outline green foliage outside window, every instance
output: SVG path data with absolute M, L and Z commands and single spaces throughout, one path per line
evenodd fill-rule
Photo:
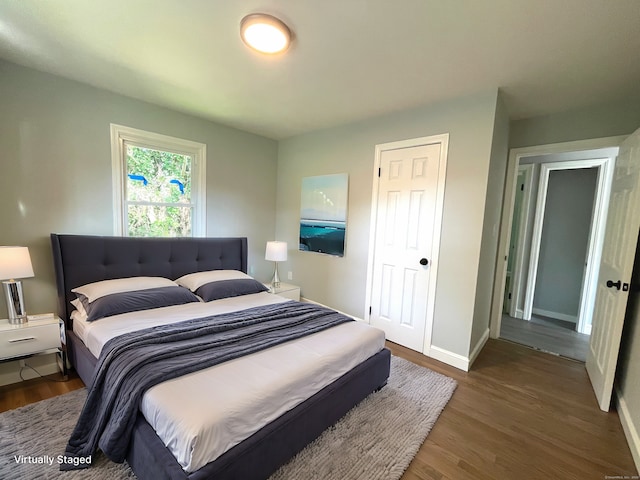
M 127 152 L 127 172 L 126 195 L 129 236 L 160 237 L 184 237 L 192 235 L 192 221 L 193 205 L 191 201 L 191 188 L 192 158 L 187 155 L 155 150 L 126 144 Z

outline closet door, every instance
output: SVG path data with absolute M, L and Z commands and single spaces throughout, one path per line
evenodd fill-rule
M 375 240 L 371 288 L 370 323 L 386 332 L 387 339 L 423 353 L 427 336 L 429 345 L 433 312 L 433 293 L 435 289 L 434 246 L 438 246 L 441 217 L 441 205 L 438 201 L 438 190 L 440 178 L 442 143 L 431 144 L 385 150 L 380 153 L 380 162 L 375 229 Z

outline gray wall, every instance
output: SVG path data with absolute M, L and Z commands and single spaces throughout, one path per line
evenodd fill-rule
M 547 195 L 534 297 L 533 308 L 570 316 L 577 320 L 592 216 L 598 169 L 594 168 L 565 170 L 553 170 L 549 172 Z
M 447 351 L 468 357 L 475 302 L 489 168 L 497 95 L 495 91 L 427 107 L 401 112 L 383 117 L 294 137 L 280 142 L 278 168 L 277 239 L 289 242 L 289 259 L 282 267 L 282 272 L 293 271 L 293 282 L 301 286 L 303 296 L 356 316 L 364 318 L 373 179 L 374 149 L 376 144 L 445 133 L 450 134 L 438 283 L 436 291 L 435 314 L 432 343 Z M 349 173 L 348 217 L 345 256 L 338 258 L 297 250 L 301 183 L 302 177 L 336 173 Z
M 504 187 L 507 167 L 508 155 L 509 122 L 508 113 L 501 97 L 499 95 L 496 110 L 490 162 L 488 174 L 486 201 L 484 213 L 480 259 L 477 277 L 477 287 L 470 345 L 470 352 L 474 351 L 488 332 L 491 316 L 491 309 L 496 267 L 497 255 L 504 194 Z
M 28 313 L 54 311 L 57 305 L 49 238 L 50 232 L 107 235 L 113 234 L 110 134 L 110 122 L 200 142 L 207 144 L 207 234 L 213 236 L 248 236 L 250 249 L 249 263 L 258 279 L 268 280 L 273 264 L 264 260 L 265 242 L 272 239 L 275 228 L 277 142 L 58 77 L 0 61 L 0 159 L 1 163 L 0 190 L 0 245 L 21 245 L 29 247 L 36 277 L 23 281 Z M 0 309 L 6 312 L 3 298 Z
M 510 135 L 509 144 L 510 148 L 540 145 L 630 134 L 640 126 L 640 98 L 629 98 L 621 101 L 587 107 L 556 114 L 512 121 L 510 127 Z

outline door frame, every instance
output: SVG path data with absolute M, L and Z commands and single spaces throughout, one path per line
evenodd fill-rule
M 496 265 L 490 325 L 490 338 L 499 338 L 501 325 L 502 303 L 505 287 L 507 262 L 509 251 L 510 235 L 512 223 L 518 168 L 521 159 L 533 156 L 617 147 L 627 136 L 617 136 L 550 144 L 510 149 L 507 167 L 501 225 Z
M 606 214 L 608 203 L 609 189 L 613 172 L 614 163 L 612 158 L 599 158 L 601 159 L 573 160 L 541 164 L 534 222 L 524 305 L 524 320 L 530 320 L 532 314 L 544 218 L 546 213 L 546 204 L 550 172 L 560 170 L 571 170 L 587 168 L 598 168 L 587 246 L 586 266 L 581 284 L 580 301 L 578 309 L 576 329 L 579 333 L 590 333 L 591 318 L 593 311 L 593 303 L 598 277 L 599 266 L 606 224 Z
M 448 153 L 449 133 L 441 134 L 404 140 L 379 144 L 375 145 L 372 180 L 372 192 L 370 226 L 367 268 L 367 275 L 364 313 L 363 317 L 367 323 L 370 323 L 370 310 L 373 285 L 373 275 L 375 255 L 375 237 L 377 226 L 378 200 L 381 158 L 384 151 L 423 146 L 440 143 L 440 152 L 434 222 L 432 256 L 429 262 L 429 288 L 427 294 L 427 307 L 425 331 L 422 354 L 429 355 L 431 348 L 431 342 L 433 327 L 435 299 L 438 265 L 444 202 L 444 194 Z
M 511 291 L 512 295 L 510 306 L 509 315 L 515 318 L 522 318 L 523 314 L 522 309 L 517 308 L 520 302 L 520 293 L 524 275 L 522 275 L 525 258 L 526 233 L 529 229 L 530 220 L 529 215 L 532 199 L 536 165 L 534 164 L 517 165 L 516 176 L 516 188 L 517 190 L 517 179 L 519 171 L 523 171 L 525 176 L 524 185 L 524 195 L 521 209 L 525 214 L 520 216 L 520 221 L 518 227 L 518 236 L 516 246 L 515 257 L 512 269 L 512 287 Z M 514 192 L 514 207 L 515 205 L 515 198 L 516 190 Z

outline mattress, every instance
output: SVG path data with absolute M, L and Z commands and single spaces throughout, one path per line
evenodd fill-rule
M 359 322 L 350 322 L 327 330 L 160 384 L 148 390 L 143 397 L 140 409 L 145 418 L 185 471 L 194 472 L 337 379 L 357 365 L 384 348 L 385 335 L 382 331 Z M 114 336 L 156 325 L 165 324 L 288 300 L 277 296 L 265 292 L 206 303 L 194 303 L 120 315 L 90 323 L 74 320 L 74 330 L 93 354 L 98 357 L 103 345 Z
M 117 315 L 91 322 L 83 321 L 74 310 L 71 316 L 73 320 L 73 331 L 78 336 L 93 355 L 98 358 L 103 346 L 110 339 L 123 334 L 155 326 L 162 325 L 250 308 L 264 305 L 290 301 L 282 297 L 264 292 L 260 293 L 227 298 L 210 302 L 190 303 Z

